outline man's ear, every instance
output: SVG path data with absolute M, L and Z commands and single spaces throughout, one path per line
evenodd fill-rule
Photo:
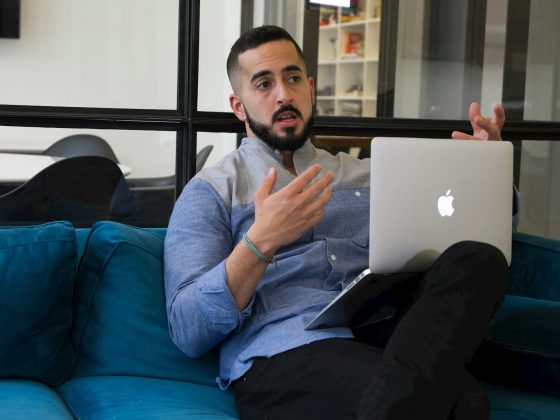
M 245 122 L 246 120 L 246 116 L 244 106 L 240 96 L 234 93 L 232 93 L 229 97 L 230 106 L 232 110 L 236 116 L 240 121 Z
M 311 90 L 311 94 L 312 106 L 315 106 L 315 100 L 316 102 L 315 93 L 315 87 L 314 78 L 312 77 L 308 77 L 308 82 Z

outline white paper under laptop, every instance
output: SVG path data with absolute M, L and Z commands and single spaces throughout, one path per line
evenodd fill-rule
M 368 274 L 354 280 L 320 313 L 307 325 L 307 329 L 345 325 L 349 323 L 356 310 L 387 286 L 383 281 L 386 273 L 424 272 L 446 248 L 457 242 L 464 240 L 474 240 L 492 244 L 501 250 L 509 264 L 511 260 L 511 233 L 513 169 L 513 148 L 511 142 L 499 141 L 470 141 L 410 138 L 374 138 L 371 147 L 370 236 L 369 265 Z

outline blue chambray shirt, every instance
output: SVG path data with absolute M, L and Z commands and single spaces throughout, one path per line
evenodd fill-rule
M 336 337 L 353 337 L 348 327 L 305 331 L 304 326 L 341 291 L 345 284 L 367 267 L 369 239 L 369 188 L 370 160 L 358 160 L 346 154 L 335 156 L 314 147 L 309 141 L 294 153 L 294 164 L 298 174 L 316 163 L 320 163 L 324 171 L 331 171 L 336 175 L 331 185 L 333 193 L 322 220 L 295 242 L 278 250 L 275 256 L 277 263 L 269 265 L 250 302 L 240 313 L 226 283 L 225 260 L 254 221 L 253 195 L 273 165 L 278 171 L 277 191 L 296 178 L 283 168 L 281 155 L 257 139 L 245 139 L 240 147 L 215 166 L 204 170 L 188 183 L 175 205 L 165 240 L 164 268 L 167 309 L 171 335 L 175 344 L 189 356 L 196 357 L 220 344 L 220 386 L 225 389 L 230 382 L 242 376 L 250 367 L 254 357 L 267 357 L 321 339 Z
M 168 318 L 171 336 L 175 344 L 191 357 L 196 357 L 220 345 L 219 385 L 223 389 L 249 369 L 254 358 L 271 356 L 317 340 L 335 337 L 349 338 L 353 335 L 348 327 L 305 331 L 304 326 L 342 290 L 345 285 L 368 266 L 370 159 L 358 160 L 344 153 L 334 156 L 313 146 L 309 141 L 294 153 L 294 164 L 298 174 L 316 163 L 320 163 L 324 171 L 331 171 L 336 175 L 331 185 L 333 193 L 322 220 L 295 242 L 278 250 L 274 257 L 278 263 L 269 265 L 250 302 L 243 311 L 239 311 L 226 283 L 225 260 L 254 221 L 253 195 L 272 166 L 277 167 L 278 177 L 275 192 L 296 178 L 282 167 L 282 155 L 256 139 L 244 139 L 241 146 L 215 166 L 204 170 L 188 183 L 177 202 L 170 220 L 165 240 L 164 271 Z

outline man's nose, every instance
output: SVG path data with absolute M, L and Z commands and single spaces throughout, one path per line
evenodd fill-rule
M 278 95 L 277 99 L 279 104 L 282 104 L 291 103 L 293 99 L 292 94 L 287 84 L 283 82 L 279 83 L 278 84 Z

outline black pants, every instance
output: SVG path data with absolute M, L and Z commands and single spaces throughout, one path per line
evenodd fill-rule
M 323 340 L 282 353 L 268 359 L 256 359 L 247 374 L 232 386 L 241 419 L 389 419 L 394 420 L 421 419 L 442 420 L 487 419 L 489 415 L 488 401 L 480 385 L 466 370 L 466 365 L 486 333 L 488 322 L 503 299 L 507 286 L 507 264 L 501 252 L 490 245 L 469 241 L 454 245 L 444 252 L 426 273 L 413 275 L 398 287 L 397 314 L 388 322 L 361 329 L 356 340 L 334 339 Z

